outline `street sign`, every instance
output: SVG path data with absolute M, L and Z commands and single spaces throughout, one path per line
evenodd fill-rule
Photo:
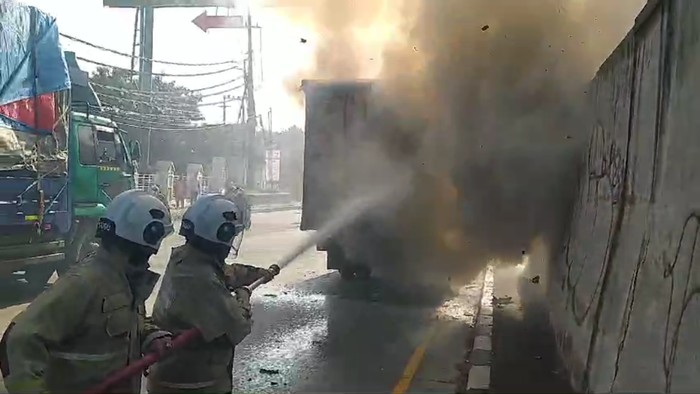
M 243 16 L 237 15 L 228 16 L 224 15 L 208 15 L 206 11 L 195 18 L 192 22 L 203 31 L 206 32 L 210 29 L 219 28 L 242 28 L 247 27 Z
M 122 8 L 153 7 L 161 8 L 170 7 L 228 7 L 230 8 L 235 7 L 236 0 L 103 0 L 103 5 L 107 7 Z

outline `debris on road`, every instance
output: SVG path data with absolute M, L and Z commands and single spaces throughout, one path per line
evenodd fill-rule
M 481 29 L 483 31 L 485 31 L 489 29 L 491 27 L 488 24 L 487 25 L 483 25 Z
M 540 280 L 540 276 L 538 275 L 530 279 L 530 282 L 534 284 L 539 284 Z
M 275 375 L 280 374 L 280 371 L 277 369 L 272 369 L 260 368 L 259 372 L 262 374 L 271 375 Z
M 513 298 L 509 296 L 499 297 L 495 297 L 495 295 L 492 299 L 492 305 L 495 305 L 496 307 L 501 308 L 505 305 L 511 304 L 513 303 L 512 299 Z

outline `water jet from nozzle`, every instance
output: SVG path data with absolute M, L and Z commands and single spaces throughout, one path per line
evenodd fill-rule
M 393 202 L 405 195 L 407 188 L 407 182 L 401 182 L 397 184 L 383 189 L 378 192 L 358 198 L 350 200 L 342 206 L 340 210 L 318 230 L 308 236 L 300 243 L 283 256 L 276 264 L 281 269 L 293 261 L 309 249 L 324 240 L 332 236 L 345 227 L 351 224 L 360 218 L 385 205 Z M 248 286 L 251 291 L 267 281 L 263 278 Z

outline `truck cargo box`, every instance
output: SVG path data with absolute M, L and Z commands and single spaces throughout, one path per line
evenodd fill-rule
M 382 127 L 384 117 L 378 84 L 370 80 L 334 81 L 305 80 L 302 85 L 306 100 L 306 111 L 302 218 L 300 226 L 302 230 L 318 230 L 342 210 L 343 206 L 356 199 L 363 199 L 380 191 L 392 182 L 392 163 L 398 162 L 391 156 L 393 127 Z M 328 239 L 321 241 L 316 249 L 327 251 L 327 268 L 339 270 L 343 278 L 368 277 L 373 270 L 399 260 L 401 252 L 400 241 L 394 228 L 394 218 L 389 209 L 364 215 Z
M 370 98 L 374 83 L 368 80 L 350 81 L 338 81 L 304 80 L 302 84 L 306 105 L 302 216 L 301 230 L 317 230 L 327 221 L 343 199 L 349 197 L 354 181 L 347 167 L 351 158 L 348 157 L 348 147 L 363 139 L 369 131 L 366 125 L 369 115 Z

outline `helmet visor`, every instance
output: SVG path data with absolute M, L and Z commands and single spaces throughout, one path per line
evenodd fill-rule
M 237 233 L 232 240 L 231 245 L 231 250 L 228 257 L 235 258 L 238 256 L 242 242 L 243 236 L 245 231 L 244 229 L 240 229 Z

